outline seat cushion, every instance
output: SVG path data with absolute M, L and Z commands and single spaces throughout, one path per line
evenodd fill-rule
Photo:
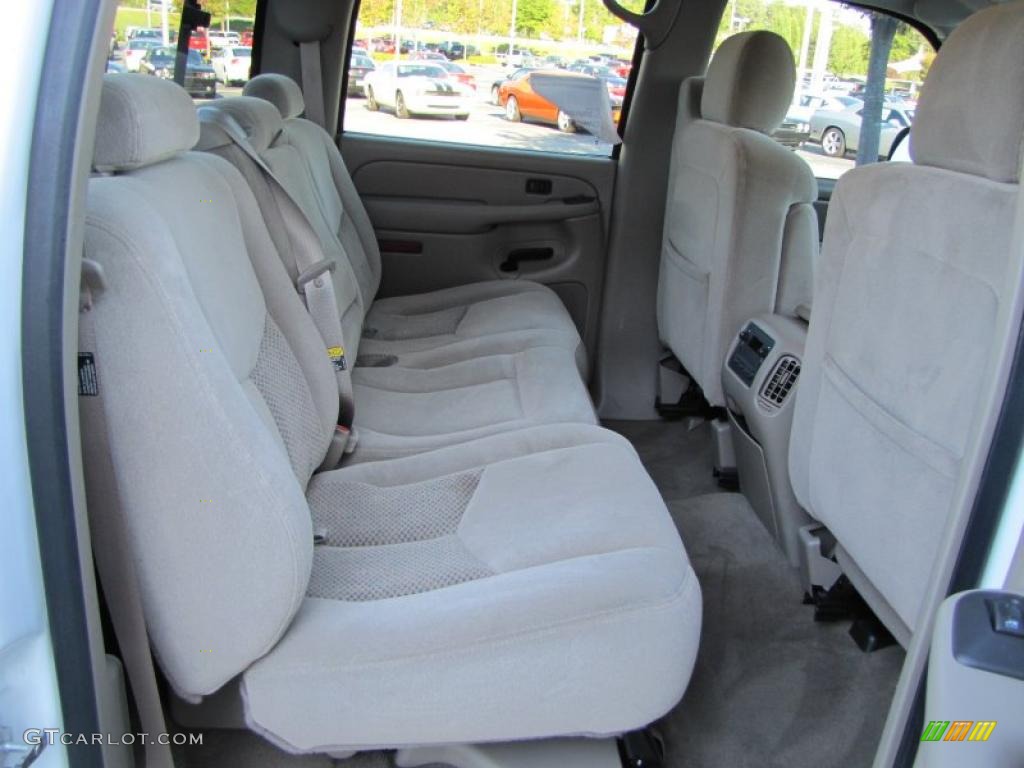
M 364 356 L 397 357 L 401 364 L 410 367 L 433 367 L 475 358 L 484 355 L 509 353 L 537 346 L 561 346 L 575 355 L 581 374 L 586 374 L 586 358 L 578 331 L 561 300 L 550 288 L 531 281 L 496 280 L 469 284 L 427 293 L 381 299 L 374 302 L 365 321 L 361 349 Z
M 631 446 L 622 437 L 593 426 L 547 427 L 497 436 L 419 456 L 346 468 L 316 476 L 307 490 L 315 527 L 326 542 L 316 548 L 309 593 L 289 631 L 275 649 L 245 673 L 242 685 L 249 725 L 292 751 L 317 751 L 390 745 L 525 739 L 573 733 L 611 734 L 643 726 L 673 707 L 685 689 L 696 653 L 701 621 L 700 590 L 670 516 Z
M 571 353 L 559 346 L 536 346 L 517 352 L 480 357 L 431 368 L 418 368 L 397 364 L 384 367 L 356 366 L 353 371 L 356 425 L 360 439 L 352 461 L 394 458 L 538 424 L 567 423 L 596 424 L 596 415 Z

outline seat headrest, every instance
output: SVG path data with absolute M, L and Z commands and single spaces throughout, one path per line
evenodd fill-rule
M 92 165 L 96 171 L 105 172 L 130 170 L 160 162 L 194 147 L 199 135 L 198 117 L 193 102 L 185 90 L 173 82 L 140 74 L 106 74 L 103 82 Z
M 702 117 L 707 120 L 770 134 L 781 124 L 792 100 L 795 83 L 795 66 L 791 48 L 781 36 L 768 31 L 750 31 L 734 35 L 723 42 L 713 56 L 706 75 L 701 105 Z
M 916 163 L 976 175 L 1003 182 L 1019 182 L 1024 117 L 1024 3 L 1014 2 L 988 8 L 973 15 L 960 24 L 949 37 L 934 60 L 922 89 L 912 129 L 911 155 Z
M 261 154 L 274 143 L 283 128 L 283 119 L 274 105 L 258 98 L 243 96 L 218 99 L 210 106 L 202 109 L 214 109 L 229 114 L 244 131 L 252 147 Z M 200 143 L 201 148 L 209 149 L 212 137 L 204 136 Z M 205 121 L 203 131 L 207 130 Z
M 294 80 L 284 75 L 273 73 L 259 75 L 249 81 L 243 89 L 243 95 L 265 100 L 273 104 L 284 119 L 296 118 L 303 113 L 305 109 L 304 98 L 301 90 Z

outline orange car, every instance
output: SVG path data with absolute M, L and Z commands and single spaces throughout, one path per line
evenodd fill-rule
M 572 133 L 576 131 L 576 126 L 573 120 L 554 104 L 534 91 L 531 80 L 534 75 L 541 74 L 548 76 L 577 78 L 590 76 L 554 70 L 524 70 L 519 75 L 501 83 L 498 90 L 499 104 L 504 107 L 506 118 L 514 123 L 526 119 L 532 119 L 555 125 L 563 132 Z M 621 112 L 622 99 L 617 92 L 619 87 L 608 84 L 609 94 L 612 104 L 612 119 L 617 125 Z

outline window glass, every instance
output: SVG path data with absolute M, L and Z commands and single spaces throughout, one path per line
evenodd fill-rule
M 767 2 L 763 0 L 729 0 L 718 32 L 718 43 L 735 33 L 761 28 L 780 34 L 791 45 L 798 70 L 796 93 L 785 121 L 773 137 L 803 156 L 818 177 L 835 179 L 854 166 L 886 158 L 901 131 L 912 124 L 919 89 L 934 57 L 934 49 L 916 29 L 889 16 L 821 0 Z M 872 105 L 877 119 L 866 127 L 862 116 Z
M 239 95 L 250 74 L 252 34 L 257 0 L 204 0 L 201 6 L 212 14 L 211 29 L 197 29 L 190 38 L 184 86 L 195 99 L 208 99 L 220 94 Z M 123 0 L 117 8 L 107 64 L 107 72 L 138 72 L 168 79 L 173 78 L 182 0 Z
M 607 92 L 612 131 L 620 113 L 636 39 L 635 30 L 612 16 L 598 0 L 362 0 L 349 72 L 344 122 L 345 131 L 476 145 L 568 153 L 609 155 L 613 144 L 599 140 L 535 90 L 531 73 L 573 75 L 566 82 L 598 83 Z M 644 4 L 638 0 L 628 5 L 639 10 Z

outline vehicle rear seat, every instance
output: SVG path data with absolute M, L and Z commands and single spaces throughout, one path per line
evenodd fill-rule
M 546 286 L 527 280 L 493 280 L 415 295 L 375 299 L 381 280 L 381 257 L 373 227 L 340 153 L 331 136 L 318 125 L 301 117 L 306 108 L 300 87 L 287 76 L 275 73 L 256 76 L 245 85 L 244 95 L 273 103 L 281 119 L 268 124 L 265 113 L 253 113 L 251 119 L 262 123 L 255 130 L 270 133 L 265 138 L 271 149 L 264 158 L 276 174 L 283 164 L 294 163 L 293 156 L 275 157 L 285 145 L 294 149 L 304 168 L 304 189 L 296 188 L 297 200 L 319 234 L 326 253 L 333 256 L 340 249 L 349 257 L 357 277 L 365 318 L 362 344 L 365 355 L 397 356 L 403 366 L 428 368 L 494 353 L 503 353 L 535 346 L 561 345 L 573 352 L 584 377 L 587 369 L 586 354 L 578 331 L 560 299 Z M 236 99 L 217 101 L 214 106 L 225 107 Z
M 90 308 L 97 375 L 104 401 L 114 482 L 105 501 L 123 508 L 154 654 L 173 691 L 193 701 L 238 681 L 247 725 L 291 751 L 330 751 L 418 744 L 526 739 L 565 734 L 612 734 L 643 726 L 672 708 L 686 687 L 695 658 L 701 622 L 700 589 L 665 505 L 627 440 L 593 425 L 538 426 L 416 455 L 313 474 L 326 453 L 339 410 L 334 373 L 243 176 L 231 164 L 210 153 L 190 152 L 199 135 L 195 109 L 183 89 L 159 78 L 118 74 L 105 78 L 87 203 L 84 255 L 102 268 L 106 286 Z
M 351 215 L 329 221 L 322 213 L 322 191 L 316 180 L 324 169 L 336 164 L 342 177 L 349 180 L 336 148 L 331 152 L 321 150 L 319 160 L 302 151 L 290 131 L 314 130 L 313 139 L 330 144 L 325 131 L 305 120 L 284 121 L 273 104 L 258 98 L 240 97 L 220 100 L 215 108 L 205 106 L 200 113 L 209 116 L 212 109 L 228 115 L 245 133 L 249 144 L 305 214 L 321 242 L 325 256 L 339 265 L 332 275 L 349 356 L 356 361 L 352 373 L 356 425 L 360 437 L 352 461 L 396 457 L 539 423 L 596 423 L 596 417 L 579 370 L 579 336 L 557 296 L 544 286 L 522 283 L 506 288 L 503 281 L 465 286 L 440 293 L 445 297 L 492 297 L 459 309 L 433 294 L 409 297 L 403 307 L 434 308 L 437 312 L 401 315 L 393 310 L 364 317 L 368 262 L 380 264 L 359 243 Z M 255 194 L 286 267 L 292 266 L 292 237 L 282 211 L 281 193 L 257 163 L 233 142 L 220 123 L 203 120 L 199 148 L 225 157 L 242 172 Z M 344 208 L 365 213 L 352 188 L 353 202 Z M 337 237 L 333 233 L 351 224 L 348 236 Z M 390 329 L 385 334 L 371 322 Z

